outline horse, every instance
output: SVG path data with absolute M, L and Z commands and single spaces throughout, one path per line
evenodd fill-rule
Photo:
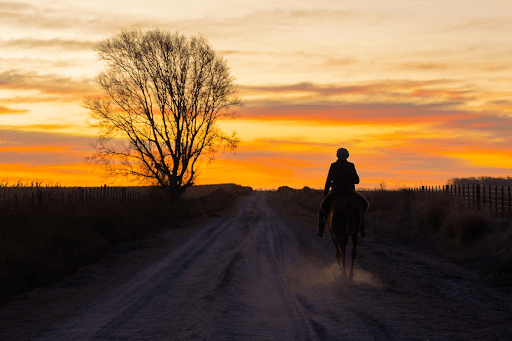
M 350 276 L 353 277 L 353 269 L 357 251 L 358 236 L 363 216 L 363 207 L 360 201 L 352 195 L 346 194 L 342 194 L 333 199 L 330 204 L 330 208 L 327 219 L 330 235 L 335 247 L 336 255 L 340 269 L 345 273 L 345 255 L 349 237 L 352 239 L 351 259 Z

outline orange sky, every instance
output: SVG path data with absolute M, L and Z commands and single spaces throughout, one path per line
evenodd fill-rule
M 103 67 L 93 49 L 98 42 L 127 28 L 175 30 L 187 35 L 203 34 L 227 61 L 236 80 L 244 105 L 237 109 L 240 118 L 219 122 L 226 132 L 236 131 L 241 141 L 237 152 L 218 154 L 216 160 L 200 170 L 197 183 L 233 182 L 258 188 L 297 187 L 323 188 L 329 164 L 335 161 L 336 148 L 347 147 L 361 178 L 360 188 L 374 188 L 384 181 L 388 187 L 444 184 L 449 178 L 473 176 L 512 176 L 512 1 L 363 1 L 342 3 L 336 0 L 302 1 L 175 1 L 83 1 L 29 1 L 0 1 L 0 181 L 13 183 L 37 180 L 71 186 L 99 185 L 107 182 L 101 176 L 101 170 L 83 162 L 91 153 L 97 131 L 88 126 L 88 112 L 82 106 L 84 98 L 101 94 L 92 79 Z

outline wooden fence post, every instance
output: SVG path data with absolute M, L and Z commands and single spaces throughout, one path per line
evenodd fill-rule
M 510 187 L 509 185 L 508 188 L 508 211 L 509 215 L 508 213 L 509 218 L 511 218 L 511 197 L 510 192 L 511 194 Z
M 477 205 L 477 210 L 481 211 L 480 210 L 480 185 L 478 184 L 476 188 L 477 192 L 476 191 L 477 199 L 476 197 Z
M 121 196 L 121 202 L 124 206 L 126 203 L 126 188 L 123 187 L 122 189 Z
M 505 213 L 504 208 L 504 186 L 501 186 L 501 205 L 502 215 L 502 219 L 505 215 L 503 214 Z
M 490 184 L 489 186 L 489 214 L 493 215 L 492 214 L 492 189 Z
M 507 186 L 508 190 L 508 218 L 511 218 L 511 203 L 510 199 L 511 201 L 510 194 L 510 186 Z
M 78 203 L 81 205 L 83 205 L 84 197 L 84 192 L 82 187 L 78 187 L 78 200 L 79 198 Z
M 486 205 L 485 198 L 485 185 L 482 185 L 482 196 L 483 206 L 485 210 L 485 203 Z
M 496 184 L 495 189 L 495 215 L 497 218 L 498 214 L 498 187 Z
M 471 185 L 472 194 L 471 192 L 472 198 L 472 207 L 474 211 L 476 207 L 476 187 L 475 185 Z
M 106 183 L 104 186 L 100 187 L 101 189 L 101 199 L 102 205 L 105 205 L 106 201 Z

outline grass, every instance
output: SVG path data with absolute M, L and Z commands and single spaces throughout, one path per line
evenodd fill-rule
M 251 188 L 228 184 L 214 187 L 204 186 L 193 186 L 180 202 L 172 205 L 160 193 L 153 193 L 152 199 L 127 201 L 122 203 L 117 200 L 89 200 L 85 205 L 72 200 L 53 200 L 52 193 L 58 198 L 67 197 L 76 188 L 47 187 L 41 188 L 49 192 L 42 195 L 38 203 L 34 205 L 37 195 L 33 187 L 17 186 L 3 189 L 4 195 L 0 207 L 0 253 L 0 304 L 29 289 L 50 284 L 82 267 L 106 257 L 113 246 L 128 241 L 137 240 L 148 233 L 155 233 L 165 227 L 176 227 L 195 216 L 202 215 L 213 215 L 227 210 L 235 204 L 239 196 L 250 193 Z M 15 197 L 17 204 L 12 204 Z
M 376 191 L 367 193 L 371 203 L 368 215 L 370 224 L 370 233 L 383 237 L 389 237 L 450 260 L 475 270 L 498 286 L 512 287 L 512 225 L 509 219 L 494 218 L 487 211 L 469 210 L 455 198 L 449 198 L 442 196 L 432 197 L 416 194 L 409 191 Z

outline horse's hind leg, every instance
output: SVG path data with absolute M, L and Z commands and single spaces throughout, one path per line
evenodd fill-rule
M 338 263 L 340 270 L 341 271 L 343 267 L 342 268 L 342 263 L 341 252 L 339 248 L 337 248 L 336 251 L 336 257 L 338 261 Z
M 341 256 L 340 245 L 336 242 L 334 241 L 335 250 L 335 254 L 338 261 L 338 264 L 341 272 L 342 266 L 342 261 Z
M 352 278 L 353 274 L 354 262 L 357 254 L 357 250 L 358 236 L 356 232 L 353 236 L 352 234 L 352 241 L 351 258 L 351 262 L 350 275 Z

